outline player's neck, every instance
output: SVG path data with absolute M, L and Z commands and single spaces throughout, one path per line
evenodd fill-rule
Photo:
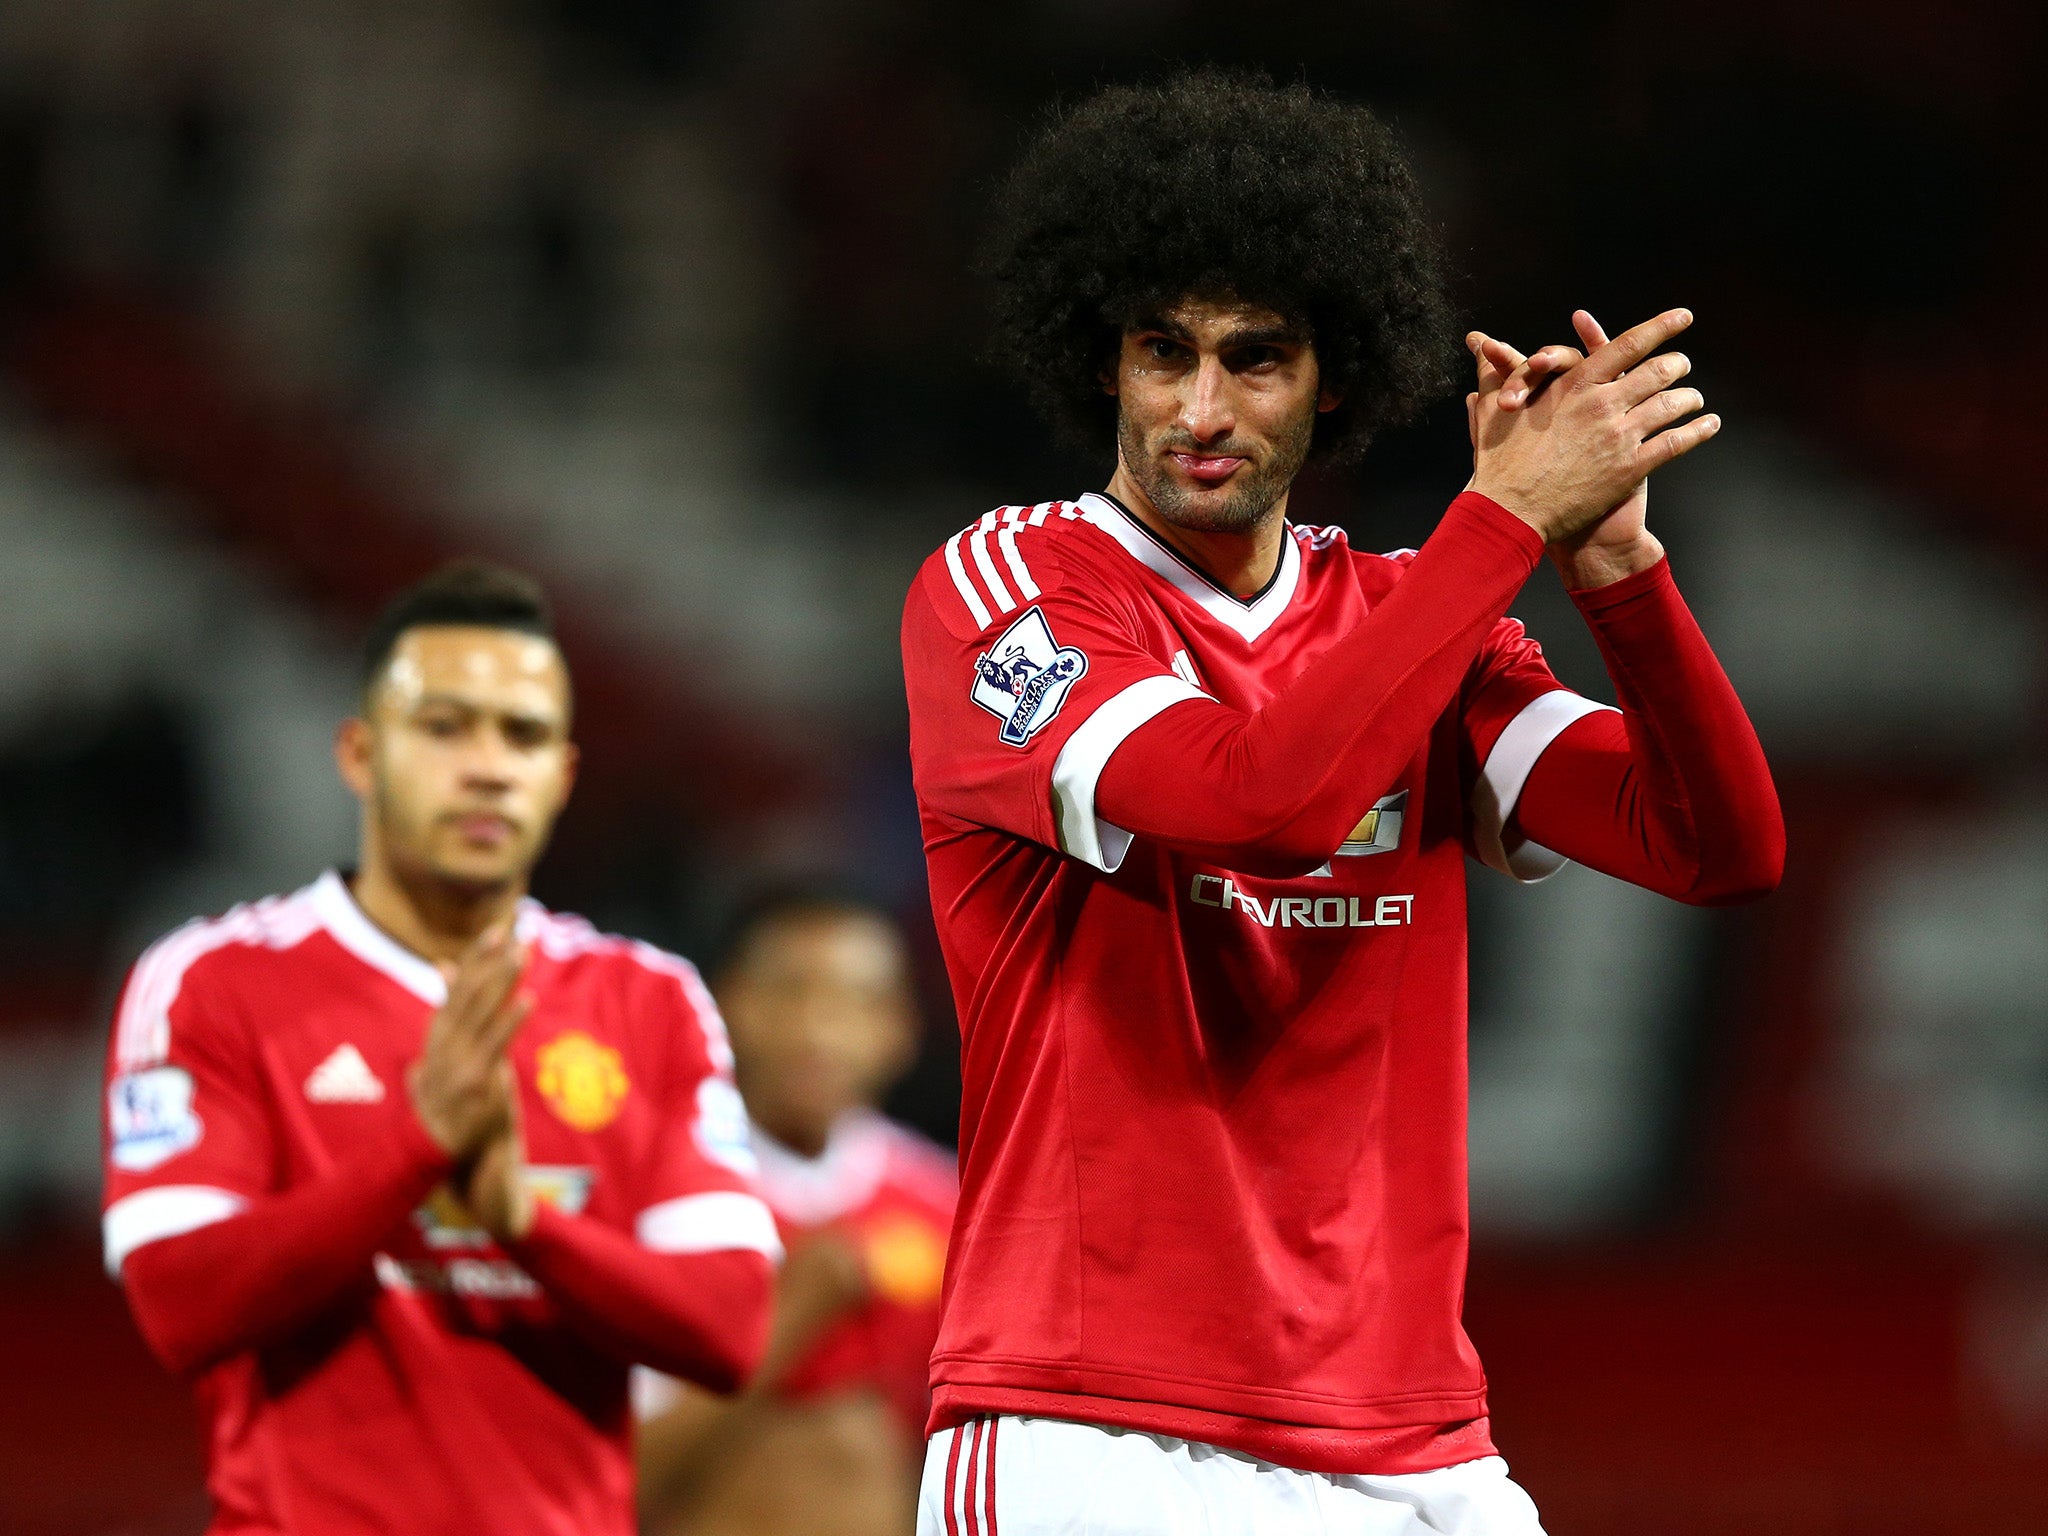
M 1191 529 L 1170 521 L 1154 507 L 1148 496 L 1120 461 L 1107 492 L 1161 541 L 1234 596 L 1248 600 L 1268 587 L 1278 569 L 1284 536 L 1287 496 L 1285 492 L 1249 532 L 1239 533 Z
M 358 906 L 374 924 L 402 946 L 432 962 L 455 962 L 479 935 L 512 914 L 526 893 L 525 882 L 485 888 L 458 886 L 428 878 L 406 879 L 372 848 L 366 847 L 349 887 Z
M 839 1122 L 838 1118 L 827 1120 L 821 1125 L 814 1118 L 806 1116 L 776 1116 L 771 1105 L 750 1107 L 750 1115 L 755 1125 L 773 1141 L 801 1158 L 814 1161 L 824 1155 L 830 1145 L 833 1130 Z

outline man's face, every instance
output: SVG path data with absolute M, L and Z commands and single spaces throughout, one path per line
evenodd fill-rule
M 1336 408 L 1339 398 L 1321 390 L 1318 363 L 1308 340 L 1277 313 L 1261 308 L 1188 298 L 1163 315 L 1124 334 L 1112 378 L 1104 386 L 1118 398 L 1120 460 L 1159 514 L 1175 525 L 1203 532 L 1247 533 L 1280 501 L 1307 457 L 1316 413 Z
M 881 919 L 857 912 L 826 911 L 771 920 L 750 937 L 718 980 L 717 997 L 731 1033 L 739 1085 L 754 1117 L 772 1134 L 804 1150 L 815 1149 L 845 1111 L 874 1103 L 906 1065 L 916 1036 L 906 959 L 897 933 Z
M 574 780 L 575 750 L 568 738 L 568 680 L 560 654 L 550 641 L 508 630 L 465 626 L 428 626 L 403 633 L 360 718 L 344 724 L 339 745 L 342 772 L 364 804 L 369 827 L 396 871 L 476 889 L 523 882 L 545 845 Z

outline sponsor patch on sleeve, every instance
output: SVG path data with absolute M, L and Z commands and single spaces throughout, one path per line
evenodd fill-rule
M 976 676 L 971 695 L 975 703 L 1000 719 L 999 737 L 1005 744 L 1022 748 L 1035 733 L 1054 720 L 1073 684 L 1085 674 L 1089 662 L 1084 652 L 1057 644 L 1041 609 L 1034 606 L 1009 627 L 976 661 Z
M 199 1143 L 204 1128 L 193 1107 L 194 1083 L 189 1073 L 175 1066 L 161 1066 L 118 1076 L 109 1086 L 110 1157 L 115 1167 L 131 1172 L 146 1172 Z

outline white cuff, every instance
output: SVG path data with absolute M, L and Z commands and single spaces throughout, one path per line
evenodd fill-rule
M 665 1412 L 683 1397 L 683 1386 L 677 1379 L 642 1364 L 631 1367 L 629 1383 L 629 1396 L 636 1421 L 643 1423 Z
M 1475 785 L 1471 810 L 1475 847 L 1485 864 L 1528 884 L 1557 873 L 1569 860 L 1525 838 L 1510 850 L 1504 843 L 1505 829 L 1529 776 L 1540 756 L 1565 729 L 1588 714 L 1612 709 L 1568 690 L 1556 689 L 1537 697 L 1522 709 L 1497 738 Z
M 735 1191 L 714 1191 L 665 1201 L 641 1211 L 635 1222 L 635 1235 L 641 1246 L 656 1253 L 687 1254 L 742 1249 L 757 1251 L 778 1263 L 784 1252 L 771 1211 L 759 1197 Z
M 1062 852 L 1106 873 L 1114 873 L 1121 865 L 1133 839 L 1132 834 L 1096 817 L 1094 805 L 1097 782 L 1110 757 L 1130 734 L 1174 703 L 1209 696 L 1177 675 L 1159 675 L 1140 680 L 1103 702 L 1064 743 L 1054 766 L 1052 780 Z
M 102 1217 L 104 1263 L 109 1275 L 117 1280 L 126 1257 L 148 1243 L 180 1235 L 229 1218 L 246 1208 L 246 1200 L 233 1192 L 206 1185 L 168 1185 L 148 1188 L 122 1198 L 107 1208 Z

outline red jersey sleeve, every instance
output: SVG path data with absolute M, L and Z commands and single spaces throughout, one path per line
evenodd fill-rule
M 1514 618 L 1502 618 L 1495 625 L 1471 669 L 1460 697 L 1460 752 L 1467 806 L 1465 833 L 1468 852 L 1491 867 L 1527 883 L 1548 877 L 1568 862 L 1567 857 L 1525 838 L 1515 818 L 1516 806 L 1539 758 L 1568 727 L 1589 714 L 1612 710 L 1565 687 L 1552 672 L 1539 645 Z
M 1096 816 L 1095 793 L 1105 763 L 1130 734 L 1175 703 L 1203 696 L 1147 638 L 1138 603 L 1107 562 L 1099 565 L 1072 547 L 1082 535 L 1044 527 L 1049 509 L 1016 508 L 990 514 L 954 538 L 926 564 L 907 599 L 902 634 L 914 775 L 923 805 L 964 825 L 993 828 L 1043 844 L 1109 873 L 1120 867 L 1132 835 Z
M 779 1262 L 783 1252 L 773 1215 L 753 1185 L 756 1163 L 749 1142 L 745 1110 L 733 1078 L 732 1057 L 722 1017 L 696 969 L 686 961 L 640 946 L 641 959 L 654 971 L 655 1009 L 667 1047 L 665 1132 L 648 1175 L 635 1223 L 635 1236 L 641 1246 L 660 1253 L 702 1253 L 749 1248 Z
M 139 1328 L 162 1360 L 174 1370 L 187 1371 L 288 1333 L 343 1288 L 364 1278 L 375 1242 L 448 1168 L 402 1095 L 387 1105 L 388 1137 L 367 1137 L 346 1165 L 285 1192 L 279 1137 L 246 1002 L 275 980 L 257 981 L 245 968 L 265 965 L 262 951 L 305 935 L 279 903 L 260 903 L 179 929 L 146 952 L 132 970 L 117 1011 L 107 1070 L 103 1236 L 107 1267 L 123 1284 Z
M 1558 737 L 1529 775 L 1515 817 L 1532 837 L 1602 872 L 1692 904 L 1718 904 L 1751 899 L 1777 887 L 1786 854 L 1783 821 L 1767 760 L 1742 705 L 1672 579 L 1667 561 L 1605 587 L 1573 594 L 1600 647 L 1623 711 L 1582 720 Z
M 109 1048 L 105 1093 L 103 1235 L 106 1266 L 115 1276 L 135 1248 L 232 1217 L 274 1186 L 276 1149 L 257 1072 L 258 1060 L 227 977 L 237 957 L 218 941 L 222 924 L 200 921 L 179 929 L 150 948 L 136 963 L 124 987 Z

